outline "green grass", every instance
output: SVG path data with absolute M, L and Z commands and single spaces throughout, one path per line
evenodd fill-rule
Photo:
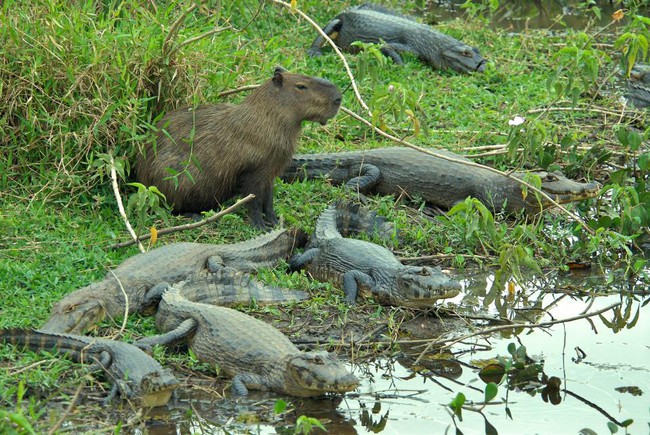
M 107 178 L 101 177 L 95 164 L 107 152 L 131 162 L 138 148 L 148 140 L 150 127 L 163 110 L 217 100 L 219 91 L 261 82 L 270 77 L 276 64 L 296 72 L 326 77 L 345 89 L 350 84 L 338 58 L 328 49 L 321 58 L 308 58 L 305 53 L 316 33 L 307 23 L 288 11 L 265 2 L 242 1 L 225 2 L 219 12 L 203 8 L 188 15 L 170 42 L 179 51 L 163 53 L 162 44 L 179 15 L 195 2 L 156 2 L 156 10 L 147 2 L 125 1 L 115 8 L 97 9 L 91 1 L 62 6 L 58 2 L 42 0 L 32 2 L 4 1 L 0 18 L 0 40 L 5 54 L 0 64 L 0 298 L 0 326 L 39 327 L 46 319 L 52 304 L 69 292 L 102 278 L 109 270 L 138 251 L 134 247 L 113 251 L 110 246 L 128 238 Z M 381 69 L 368 53 L 347 57 L 354 73 L 365 56 L 372 72 L 357 81 L 366 101 L 372 101 L 375 91 L 396 83 L 415 94 L 418 104 L 412 108 L 425 129 L 416 137 L 409 118 L 386 115 L 383 121 L 400 136 L 420 145 L 453 149 L 507 142 L 508 120 L 532 110 L 562 104 L 546 85 L 559 63 L 553 55 L 579 39 L 570 29 L 561 37 L 552 37 L 539 30 L 516 35 L 489 29 L 481 23 L 458 20 L 437 27 L 477 48 L 492 62 L 484 74 L 466 75 L 433 71 L 408 54 L 404 67 L 387 62 Z M 588 206 L 573 207 L 594 229 L 601 225 L 605 232 L 595 239 L 559 214 L 550 213 L 535 222 L 513 221 L 500 217 L 469 228 L 476 209 L 451 217 L 424 218 L 420 211 L 422 203 L 375 197 L 368 204 L 398 223 L 404 238 L 398 249 L 405 256 L 439 253 L 464 254 L 449 263 L 458 267 L 479 263 L 517 276 L 530 259 L 545 268 L 561 268 L 569 261 L 601 261 L 606 269 L 616 264 L 628 267 L 642 260 L 614 222 L 603 227 L 602 214 L 623 215 L 635 205 L 598 198 L 601 216 Z M 547 129 L 546 142 L 559 145 L 554 165 L 565 167 L 568 173 L 607 183 L 610 166 L 594 165 L 588 151 L 597 147 L 629 155 L 637 151 L 623 147 L 611 130 L 620 118 L 580 110 L 540 114 L 539 122 Z M 318 214 L 332 201 L 348 194 L 321 181 L 276 184 L 276 209 L 287 227 L 297 226 L 311 232 Z M 391 145 L 343 113 L 326 126 L 305 125 L 300 151 L 335 151 Z M 19 376 L 0 374 L 0 401 L 4 406 L 16 401 L 19 382 L 26 382 L 28 394 L 43 387 L 71 394 L 79 380 L 71 363 L 55 360 Z M 177 241 L 228 242 L 243 240 L 257 234 L 244 222 L 244 211 L 213 225 L 165 237 L 157 243 Z M 336 309 L 343 318 L 347 311 L 330 286 L 312 282 L 303 275 L 286 275 L 282 267 L 264 274 L 264 279 L 277 285 L 325 289 L 326 298 L 313 303 L 313 318 L 321 318 Z M 342 5 L 308 0 L 297 5 L 323 26 Z M 580 103 L 621 110 L 616 90 L 608 81 L 607 93 L 581 96 Z M 21 368 L 43 357 L 35 354 L 20 356 L 9 347 L 0 348 L 1 367 Z M 598 51 L 602 80 L 617 66 L 614 50 Z M 37 410 L 30 420 L 48 428 L 48 419 L 39 414 L 47 407 L 42 400 L 24 399 L 27 409 Z M 149 215 L 138 229 L 139 233 L 183 221 L 169 216 L 168 223 Z M 133 318 L 128 324 L 137 336 L 154 330 L 150 319 Z M 504 154 L 481 161 L 508 170 L 518 165 Z M 642 181 L 648 172 L 640 172 L 636 179 L 617 186 L 617 193 L 630 186 L 643 193 Z M 187 45 L 181 43 L 216 26 L 230 28 Z M 647 119 L 641 115 L 630 125 L 647 139 Z M 362 112 L 350 89 L 344 93 L 344 106 Z M 636 210 L 649 209 L 647 195 L 641 194 Z M 124 199 L 134 191 L 122 182 L 121 188 Z M 602 34 L 596 42 L 611 42 L 611 37 Z M 472 263 L 474 253 L 488 256 Z M 506 257 L 503 252 L 519 252 L 519 257 Z M 237 102 L 243 95 L 234 95 L 225 101 Z M 642 229 L 624 235 L 636 237 Z M 535 166 L 534 158 L 525 164 Z

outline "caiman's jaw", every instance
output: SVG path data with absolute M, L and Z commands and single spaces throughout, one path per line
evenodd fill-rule
M 461 284 L 457 281 L 451 279 L 436 268 L 417 266 L 404 266 L 398 274 L 396 286 L 389 296 L 391 305 L 425 309 L 432 307 L 436 301 L 443 299 L 452 298 L 458 295 L 462 288 Z
M 552 173 L 546 172 L 535 172 L 534 174 L 539 176 L 542 182 L 541 186 L 541 190 L 555 201 L 561 204 L 583 200 L 595 197 L 599 191 L 599 185 L 595 182 L 583 183 L 577 182 L 567 178 L 561 174 L 556 172 Z M 534 202 L 536 196 L 529 193 Z M 546 204 L 549 201 L 541 201 Z
M 337 359 L 335 355 L 327 352 L 306 352 L 292 358 L 287 362 L 284 391 L 288 394 L 299 397 L 307 397 L 323 395 L 327 393 L 342 393 L 354 390 L 359 384 L 358 379 L 348 371 L 344 364 Z
M 56 304 L 53 309 L 50 319 L 39 329 L 46 332 L 67 333 L 84 333 L 89 326 L 97 324 L 104 319 L 106 312 L 101 302 L 96 299 L 78 303 L 74 303 L 66 302 L 64 298 L 63 300 Z
M 144 407 L 154 407 L 166 405 L 169 401 L 173 392 L 179 385 L 178 381 L 168 369 L 161 372 L 153 372 L 147 375 L 141 380 L 141 384 L 138 389 L 134 392 L 138 405 Z
M 480 55 L 478 49 L 463 44 L 463 45 L 446 50 L 442 54 L 445 61 L 453 70 L 464 73 L 477 72 L 482 72 L 484 71 L 487 60 Z

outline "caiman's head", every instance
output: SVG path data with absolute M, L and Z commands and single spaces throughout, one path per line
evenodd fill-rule
M 88 299 L 82 298 L 78 292 L 73 292 L 54 305 L 49 320 L 40 329 L 47 332 L 66 333 L 76 333 L 81 334 L 104 319 L 106 312 L 102 301 L 91 296 Z
M 358 379 L 348 371 L 344 364 L 337 359 L 336 355 L 326 352 L 305 352 L 290 358 L 287 362 L 285 378 L 285 392 L 290 395 L 301 397 L 319 396 L 328 393 L 342 393 L 354 390 L 359 384 Z
M 594 182 L 585 183 L 577 182 L 567 178 L 559 172 L 548 172 L 541 171 L 532 173 L 541 177 L 541 190 L 557 202 L 561 204 L 588 199 L 596 196 L 599 191 L 599 187 L 598 183 Z M 531 206 L 539 210 L 539 204 L 533 192 L 528 192 L 526 200 Z M 542 206 L 546 207 L 550 205 L 547 200 L 542 199 Z M 522 178 L 524 174 L 516 173 L 517 177 Z
M 425 309 L 431 307 L 437 300 L 442 299 L 451 298 L 457 296 L 462 288 L 459 282 L 451 279 L 438 269 L 424 266 L 403 266 L 399 271 L 397 275 L 395 284 L 387 295 L 387 301 L 379 301 L 383 303 L 385 302 L 395 306 L 402 306 Z
M 459 42 L 451 45 L 449 47 L 442 51 L 442 59 L 443 63 L 446 67 L 461 73 L 480 72 L 484 71 L 487 60 L 481 56 L 478 49 Z
M 139 406 L 146 407 L 154 407 L 166 405 L 169 401 L 174 390 L 179 386 L 179 382 L 170 369 L 162 369 L 146 374 L 140 381 L 140 385 L 131 384 L 131 392 L 132 398 L 136 401 Z

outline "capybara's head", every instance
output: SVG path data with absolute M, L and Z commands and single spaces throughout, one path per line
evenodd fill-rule
M 315 121 L 325 125 L 329 119 L 335 116 L 341 106 L 341 94 L 336 85 L 326 79 L 291 73 L 280 67 L 276 67 L 273 78 L 270 82 L 272 91 L 277 97 L 277 104 L 284 108 L 291 108 L 301 121 Z

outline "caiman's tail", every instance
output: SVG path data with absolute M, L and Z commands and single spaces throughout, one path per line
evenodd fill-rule
M 49 351 L 56 350 L 68 353 L 73 360 L 78 360 L 80 353 L 89 343 L 85 343 L 68 336 L 61 334 L 48 333 L 33 329 L 21 328 L 8 328 L 4 329 L 0 329 L 0 343 L 9 343 L 25 349 L 36 351 L 46 350 Z
M 373 211 L 357 203 L 350 201 L 340 201 L 335 204 L 330 206 L 323 212 L 319 218 L 316 226 L 315 237 L 322 239 L 330 238 L 345 237 L 362 233 L 381 238 L 382 240 L 392 242 L 398 238 L 397 229 L 395 225 Z

